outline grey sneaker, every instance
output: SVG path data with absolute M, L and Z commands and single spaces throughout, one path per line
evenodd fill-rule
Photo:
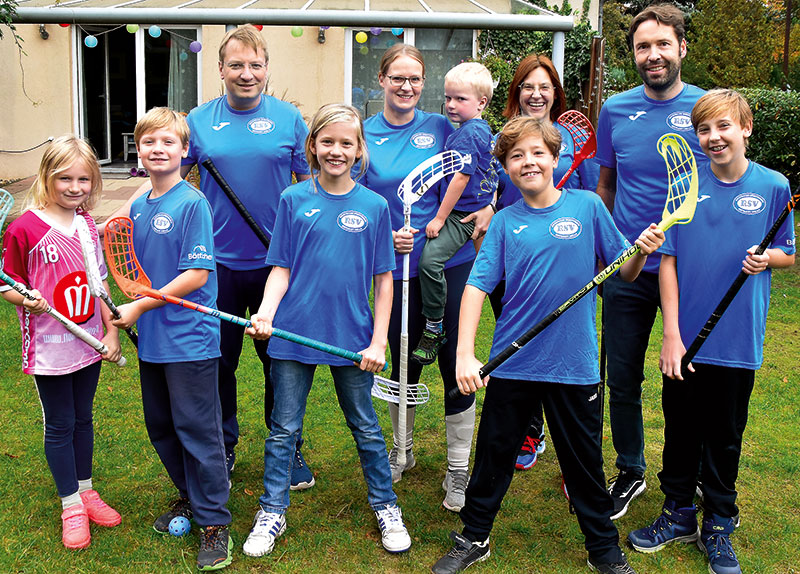
M 231 564 L 232 560 L 231 549 L 232 543 L 227 525 L 219 526 L 208 526 L 201 528 L 200 535 L 200 547 L 197 558 L 197 569 L 204 571 L 219 570 Z
M 392 482 L 396 483 L 401 480 L 403 472 L 412 469 L 416 464 L 415 458 L 411 449 L 406 450 L 406 463 L 404 467 L 400 468 L 397 461 L 398 455 L 398 451 L 397 447 L 393 447 L 389 453 L 389 460 L 392 476 Z
M 460 512 L 465 503 L 465 492 L 469 478 L 469 476 L 466 470 L 448 470 L 441 487 L 447 492 L 442 504 L 446 509 L 455 512 Z

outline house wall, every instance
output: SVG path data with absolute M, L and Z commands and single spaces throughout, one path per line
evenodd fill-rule
M 50 36 L 46 41 L 41 38 L 38 25 L 17 25 L 17 31 L 24 40 L 22 45 L 27 55 L 22 55 L 22 70 L 17 48 L 9 31 L 5 29 L 0 45 L 0 74 L 3 86 L 0 96 L 0 150 L 17 150 L 30 148 L 45 141 L 49 137 L 55 137 L 72 131 L 72 94 L 70 29 L 49 24 L 45 27 Z M 0 153 L 0 180 L 17 179 L 36 173 L 44 147 L 29 152 L 18 154 Z

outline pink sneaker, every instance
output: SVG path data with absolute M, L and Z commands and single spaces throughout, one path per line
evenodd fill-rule
M 106 527 L 113 527 L 121 523 L 121 515 L 103 501 L 95 490 L 89 490 L 79 494 L 82 500 L 89 518 L 93 523 Z
M 69 549 L 82 549 L 89 546 L 91 539 L 89 527 L 89 520 L 86 509 L 83 504 L 77 504 L 69 507 L 63 510 L 61 517 L 62 521 L 62 541 L 65 547 Z

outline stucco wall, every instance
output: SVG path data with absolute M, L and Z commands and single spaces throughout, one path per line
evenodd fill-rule
M 46 27 L 50 39 L 44 40 L 40 37 L 38 25 L 17 25 L 17 31 L 24 39 L 23 48 L 28 54 L 22 56 L 25 92 L 23 90 L 23 72 L 16 46 L 7 28 L 0 43 L 0 76 L 3 88 L 0 93 L 0 150 L 18 150 L 30 148 L 52 137 L 72 131 L 71 61 L 70 30 L 49 23 Z M 0 180 L 15 179 L 34 174 L 38 166 L 44 146 L 30 152 L 19 154 L 0 153 Z

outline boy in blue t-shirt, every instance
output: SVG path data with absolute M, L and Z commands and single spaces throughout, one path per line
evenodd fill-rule
M 676 228 L 664 245 L 659 277 L 664 328 L 660 365 L 663 375 L 662 407 L 665 419 L 663 465 L 659 478 L 665 498 L 662 513 L 652 525 L 629 533 L 631 545 L 641 552 L 656 552 L 672 541 L 695 542 L 708 557 L 712 574 L 737 574 L 742 572 L 728 536 L 734 531 L 737 513 L 735 485 L 738 473 L 742 441 L 755 374 L 762 364 L 765 329 L 770 294 L 771 268 L 788 267 L 794 263 L 795 244 L 791 214 L 770 246 L 761 256 L 753 253 L 792 195 L 786 177 L 746 159 L 747 140 L 752 131 L 753 115 L 744 97 L 732 90 L 716 89 L 699 98 L 692 112 L 692 123 L 710 164 L 700 168 L 700 197 L 692 223 Z M 687 368 L 687 372 L 681 372 L 681 358 L 741 270 L 752 276 L 745 283 Z M 698 528 L 694 498 L 699 475 L 704 511 L 702 528 Z
M 633 573 L 619 546 L 619 535 L 611 519 L 614 504 L 604 484 L 601 438 L 602 418 L 598 399 L 599 380 L 595 293 L 583 299 L 493 372 L 485 397 L 476 446 L 475 462 L 460 517 L 465 526 L 461 534 L 451 533 L 455 546 L 431 568 L 434 574 L 454 574 L 489 556 L 489 533 L 514 474 L 516 458 L 531 419 L 534 398 L 541 398 L 553 442 L 585 542 L 590 569 L 606 573 Z M 556 128 L 532 117 L 518 117 L 506 124 L 493 151 L 524 198 L 495 215 L 477 257 L 462 300 L 458 338 L 457 379 L 463 394 L 487 385 L 478 374 L 481 364 L 474 356 L 474 342 L 485 298 L 505 276 L 506 286 L 501 315 L 497 320 L 491 354 L 492 358 L 580 289 L 596 272 L 597 258 L 611 263 L 629 246 L 598 196 L 586 190 L 556 189 L 552 178 L 562 138 Z M 631 282 L 643 267 L 648 255 L 663 244 L 664 233 L 652 223 L 636 240 L 642 250 L 619 269 L 623 279 Z
M 462 223 L 462 219 L 492 203 L 497 185 L 497 175 L 490 167 L 491 162 L 492 134 L 487 122 L 481 118 L 481 113 L 491 100 L 493 89 L 492 75 L 485 66 L 476 62 L 465 62 L 454 67 L 445 75 L 445 110 L 450 120 L 461 125 L 446 141 L 445 149 L 459 152 L 464 158 L 464 165 L 461 171 L 452 175 L 435 217 L 427 225 L 425 231 L 428 238 L 419 260 L 419 275 L 423 314 L 426 319 L 426 326 L 418 345 L 411 355 L 413 359 L 424 366 L 433 363 L 445 338 L 443 321 L 447 291 L 444 268 L 449 259 L 455 255 L 471 237 L 474 231 L 474 222 Z
M 194 520 L 201 528 L 197 565 L 200 570 L 216 570 L 231 564 L 230 513 L 226 507 L 229 494 L 222 429 L 221 410 L 217 385 L 219 355 L 219 319 L 145 296 L 118 308 L 122 317 L 113 324 L 125 328 L 138 321 L 140 372 L 144 416 L 149 438 L 179 494 L 168 510 L 156 519 L 153 526 L 157 532 L 168 533 L 171 519 L 181 516 Z M 134 135 L 141 161 L 150 174 L 152 189 L 131 204 L 134 250 L 153 287 L 173 296 L 184 297 L 205 306 L 214 306 L 217 293 L 216 279 L 209 276 L 215 267 L 211 208 L 204 195 L 180 177 L 181 160 L 188 153 L 189 129 L 183 116 L 167 108 L 153 108 L 137 124 Z

